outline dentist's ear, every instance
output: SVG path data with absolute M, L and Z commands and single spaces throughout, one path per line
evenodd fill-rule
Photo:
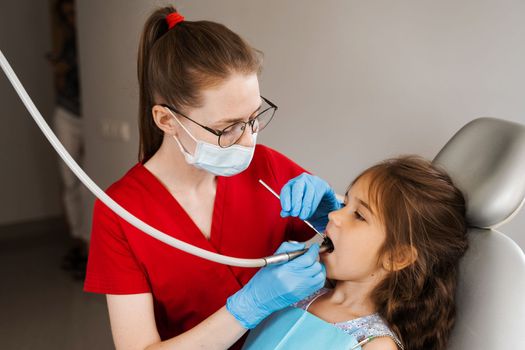
M 413 264 L 417 260 L 418 254 L 417 250 L 415 247 L 407 245 L 401 245 L 395 249 L 395 251 L 385 254 L 382 260 L 382 265 L 384 269 L 390 272 L 393 272 L 401 270 Z
M 157 127 L 165 133 L 169 135 L 178 135 L 178 126 L 171 111 L 167 108 L 160 105 L 154 105 L 152 108 L 152 112 L 153 120 Z

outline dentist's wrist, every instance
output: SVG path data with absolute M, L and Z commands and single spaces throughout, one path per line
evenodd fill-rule
M 253 329 L 271 313 L 269 312 L 265 312 L 264 308 L 258 307 L 253 299 L 243 294 L 247 292 L 242 289 L 227 299 L 226 308 L 229 313 L 246 329 Z

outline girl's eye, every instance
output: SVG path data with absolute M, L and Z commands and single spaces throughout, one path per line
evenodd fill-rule
M 364 221 L 366 221 L 362 215 L 357 211 L 354 211 L 354 216 L 355 216 L 357 220 Z

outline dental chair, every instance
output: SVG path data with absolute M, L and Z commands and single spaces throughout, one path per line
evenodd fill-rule
M 462 191 L 466 199 L 470 246 L 461 263 L 457 299 L 457 313 L 456 324 L 450 340 L 449 349 L 454 350 L 512 349 L 521 350 L 525 349 L 525 254 L 515 242 L 494 228 L 508 221 L 520 210 L 525 198 L 525 126 L 517 123 L 491 118 L 480 118 L 469 123 L 456 133 L 435 158 L 433 162 L 442 167 L 448 172 L 455 183 Z

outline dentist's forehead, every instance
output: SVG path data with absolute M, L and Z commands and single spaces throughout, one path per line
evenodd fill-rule
M 208 122 L 230 121 L 245 120 L 254 113 L 261 104 L 261 100 L 257 75 L 256 74 L 246 75 L 234 74 L 219 86 L 213 87 L 202 91 L 203 104 L 198 113 L 206 117 Z

